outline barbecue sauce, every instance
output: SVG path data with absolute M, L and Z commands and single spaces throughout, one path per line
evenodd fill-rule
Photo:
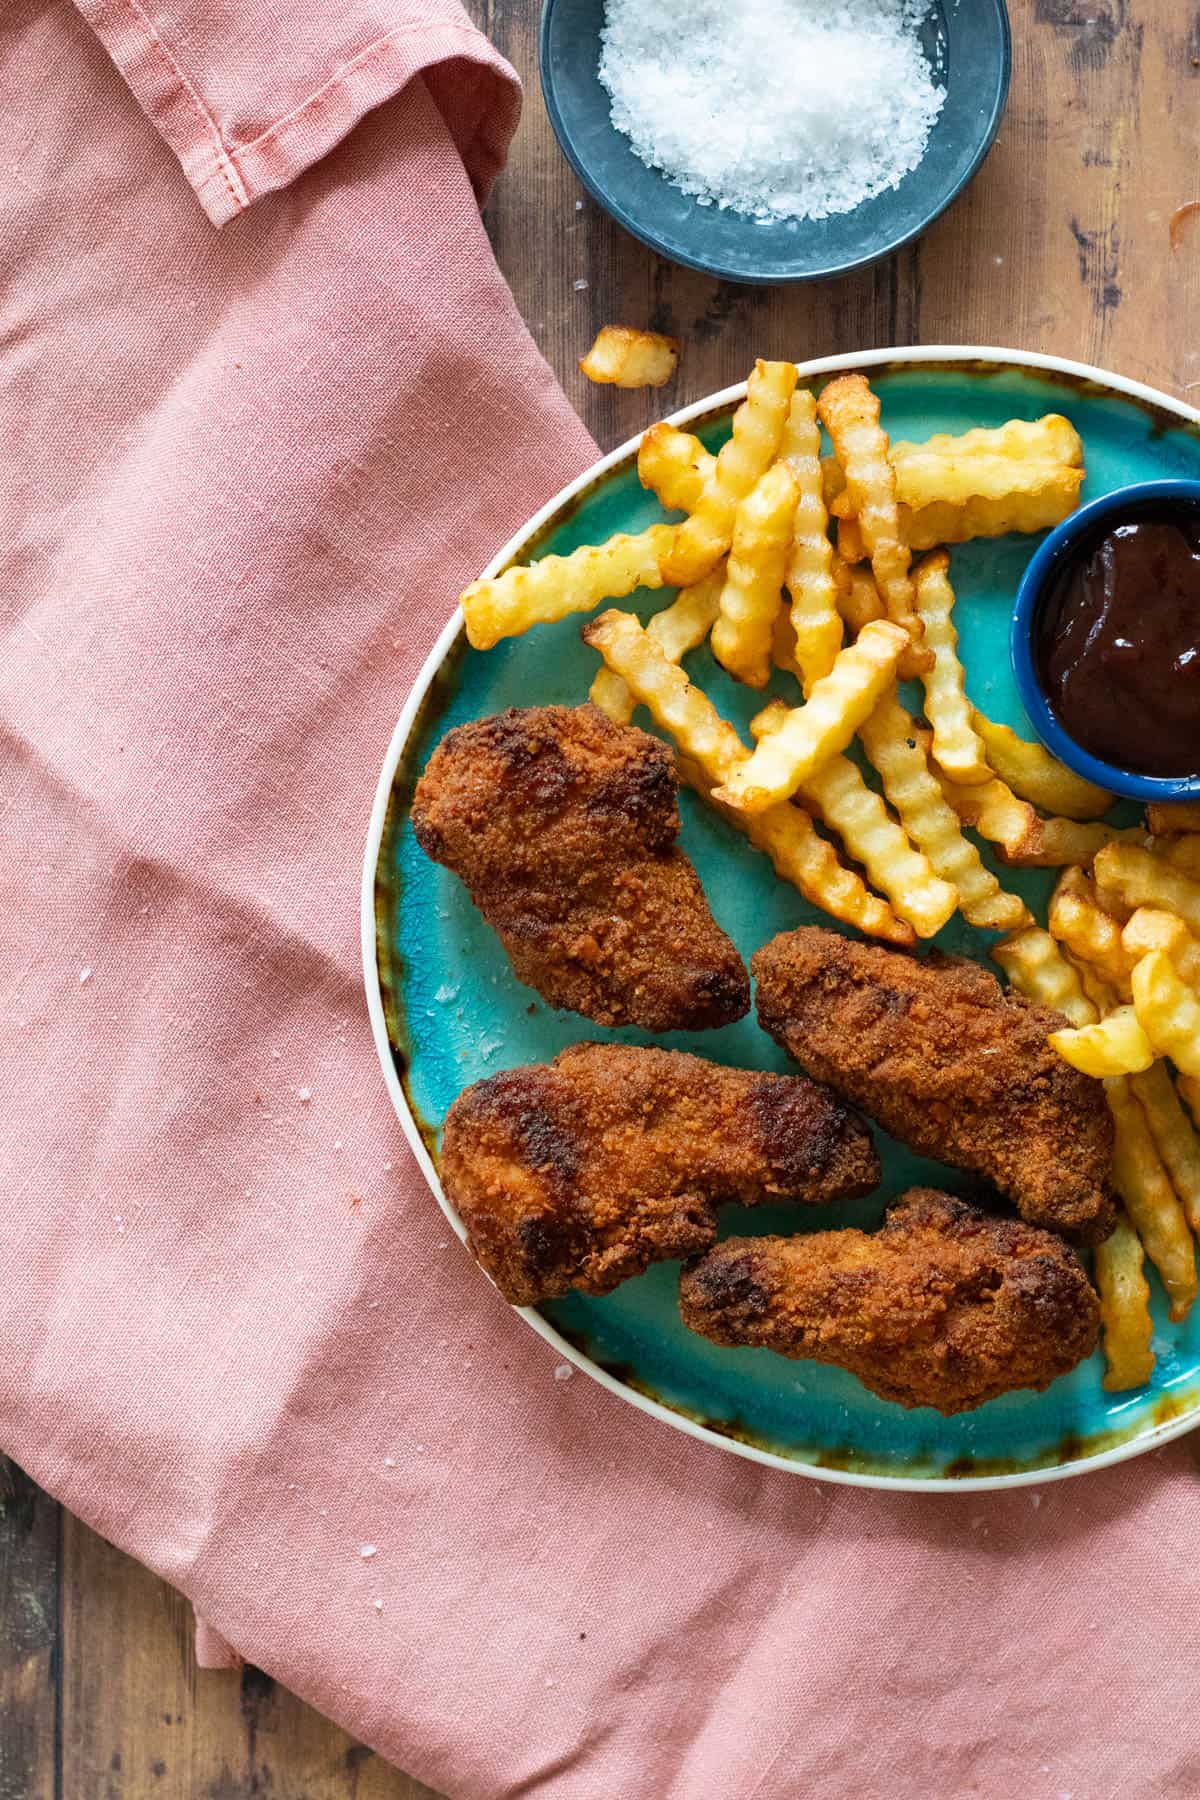
M 1200 514 L 1182 509 L 1136 518 L 1110 529 L 1059 572 L 1048 590 L 1035 626 L 1035 656 L 1042 685 L 1052 711 L 1069 733 L 1088 753 L 1123 769 L 1163 778 L 1200 775 Z

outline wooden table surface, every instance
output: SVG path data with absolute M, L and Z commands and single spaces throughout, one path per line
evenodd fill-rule
M 1012 96 L 996 147 L 970 191 L 919 244 L 867 273 L 818 286 L 765 291 L 724 284 L 668 265 L 625 235 L 584 198 L 555 146 L 536 87 L 536 0 L 468 0 L 475 17 L 525 78 L 528 102 L 510 166 L 488 210 L 497 256 L 534 335 L 603 448 L 624 440 L 660 413 L 743 377 L 754 355 L 801 358 L 882 345 L 938 342 L 1013 345 L 1095 362 L 1177 393 L 1200 392 L 1200 217 L 1184 221 L 1173 248 L 1170 223 L 1180 205 L 1200 197 L 1200 12 L 1177 0 L 1010 0 L 1016 52 Z M 0 1469 L 0 1800 L 235 1800 L 268 1793 L 276 1800 L 417 1800 L 429 1791 L 388 1767 L 258 1673 L 197 1673 L 191 1654 L 191 1610 L 178 1596 L 61 1512 L 16 1471 Z M 684 356 L 676 386 L 659 395 L 590 388 L 575 367 L 599 324 L 616 321 L 665 329 L 683 339 Z

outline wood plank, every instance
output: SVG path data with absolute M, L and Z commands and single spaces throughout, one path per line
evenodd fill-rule
M 54 1800 L 57 1733 L 56 1681 L 59 1652 L 58 1571 L 60 1511 L 14 1464 L 0 1457 L 0 1800 Z
M 97 1800 L 242 1800 L 268 1793 L 286 1800 L 437 1800 L 428 1789 L 394 1769 L 257 1670 L 197 1671 L 193 1656 L 191 1607 L 176 1592 L 75 1520 L 64 1515 L 62 1578 L 63 1650 L 61 1794 Z
M 499 261 L 534 336 L 602 447 L 610 448 L 670 409 L 743 378 L 752 355 L 806 357 L 891 344 L 972 342 L 1046 351 L 1102 364 L 1180 394 L 1200 377 L 1200 217 L 1190 224 L 1177 251 L 1169 249 L 1169 224 L 1176 207 L 1200 196 L 1196 165 L 1200 136 L 1200 40 L 1190 8 L 1156 4 L 1132 24 L 1120 0 L 1010 0 L 1015 52 L 1011 100 L 997 145 L 972 187 L 920 243 L 878 268 L 834 282 L 766 290 L 724 283 L 673 267 L 624 233 L 583 193 L 555 142 L 537 86 L 536 7 L 511 0 L 468 0 L 469 9 L 517 68 L 527 87 L 526 107 L 509 166 L 488 206 L 487 221 Z M 675 384 L 659 393 L 595 388 L 578 373 L 577 362 L 601 324 L 618 321 L 670 331 L 683 340 L 684 356 Z

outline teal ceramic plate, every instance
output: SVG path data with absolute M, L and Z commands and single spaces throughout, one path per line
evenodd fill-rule
M 601 1384 L 664 1422 L 727 1450 L 794 1472 L 865 1485 L 937 1489 L 998 1486 L 1073 1474 L 1147 1450 L 1200 1422 L 1200 1309 L 1182 1326 L 1167 1323 L 1161 1292 L 1155 1295 L 1157 1365 L 1151 1385 L 1129 1394 L 1105 1394 L 1099 1355 L 1042 1394 L 1016 1393 L 948 1421 L 927 1408 L 909 1412 L 873 1397 L 848 1374 L 758 1350 L 725 1350 L 688 1333 L 678 1320 L 676 1265 L 660 1265 L 603 1298 L 578 1295 L 523 1315 L 532 1327 Z M 388 1089 L 423 1170 L 461 1238 L 461 1227 L 439 1191 L 436 1162 L 440 1124 L 464 1086 L 507 1067 L 546 1058 L 584 1037 L 654 1042 L 633 1030 L 608 1033 L 573 1015 L 553 1012 L 513 978 L 502 950 L 455 878 L 426 859 L 415 845 L 408 814 L 413 785 L 436 743 L 450 727 L 515 705 L 582 702 L 598 663 L 572 618 L 480 654 L 467 648 L 457 614 L 433 651 L 398 724 L 381 776 L 365 857 L 362 940 L 368 1002 Z M 1078 425 L 1087 453 L 1086 499 L 1139 479 L 1200 475 L 1200 415 L 1166 396 L 1087 367 L 989 348 L 880 351 L 805 365 L 802 377 L 870 367 L 892 435 L 911 439 L 1060 410 Z M 971 694 L 986 712 L 1030 733 L 1016 696 L 1008 655 L 1009 616 L 1021 572 L 1039 540 L 1014 537 L 955 550 L 956 615 Z M 682 843 L 698 867 L 715 914 L 746 958 L 774 933 L 818 918 L 757 853 L 685 791 Z M 636 479 L 636 440 L 606 458 L 534 517 L 487 570 L 645 526 L 663 515 Z M 876 1222 L 887 1199 L 918 1179 L 954 1189 L 962 1180 L 880 1138 L 885 1182 L 871 1199 L 814 1215 L 784 1208 L 726 1212 L 726 1231 L 770 1232 Z M 656 1040 L 729 1063 L 783 1071 L 790 1065 L 751 1017 L 725 1030 Z M 703 649 L 688 666 L 724 711 L 744 726 L 763 699 L 726 679 Z M 744 391 L 738 386 L 677 414 L 716 448 Z M 1008 872 L 1007 878 L 1043 916 L 1051 877 Z M 992 938 L 955 924 L 941 935 L 945 947 L 982 956 Z M 504 1304 L 478 1273 L 478 1306 Z M 647 614 L 665 599 L 643 594 L 631 602 Z

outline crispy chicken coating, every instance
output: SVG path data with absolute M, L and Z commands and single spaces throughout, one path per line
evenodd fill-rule
M 889 1207 L 883 1227 L 872 1235 L 851 1229 L 793 1237 L 728 1238 L 685 1269 L 681 1284 L 681 1313 L 687 1327 L 723 1346 L 762 1346 L 789 1357 L 831 1364 L 850 1370 L 871 1392 L 905 1407 L 929 1406 L 950 1416 L 1017 1388 L 1043 1389 L 1095 1350 L 1099 1325 L 1099 1302 L 1075 1255 L 1060 1237 L 1014 1219 L 997 1217 L 959 1199 L 928 1189 L 913 1189 Z
M 749 1010 L 749 981 L 737 950 L 714 921 L 693 866 L 675 842 L 680 826 L 671 751 L 663 742 L 631 726 L 615 724 L 592 705 L 512 710 L 451 730 L 438 746 L 417 786 L 411 815 L 422 850 L 458 875 L 503 944 L 517 977 L 556 1007 L 569 1009 L 605 1026 L 633 1024 L 653 1032 L 723 1026 Z
M 835 1096 L 803 1078 L 725 1068 L 688 1054 L 632 1046 L 585 1043 L 563 1051 L 552 1064 L 523 1067 L 487 1078 L 459 1094 L 446 1119 L 441 1151 L 442 1185 L 466 1226 L 470 1249 L 512 1304 L 534 1304 L 575 1289 L 604 1294 L 654 1262 L 694 1254 L 716 1241 L 718 1205 L 786 1200 L 810 1205 L 867 1193 L 878 1183 L 879 1166 L 868 1130 Z
M 1048 1034 L 1068 1022 L 1051 1010 L 1032 1005 L 973 962 L 933 953 L 923 959 L 845 938 L 830 931 L 810 927 L 779 935 L 753 957 L 759 1023 L 807 1070 L 875 1118 L 890 1134 L 920 1153 L 983 1176 L 1015 1204 L 1023 1218 L 1088 1245 L 1102 1241 L 1116 1224 L 1112 1174 L 1113 1129 L 1102 1085 L 1072 1068 L 1048 1045 Z

